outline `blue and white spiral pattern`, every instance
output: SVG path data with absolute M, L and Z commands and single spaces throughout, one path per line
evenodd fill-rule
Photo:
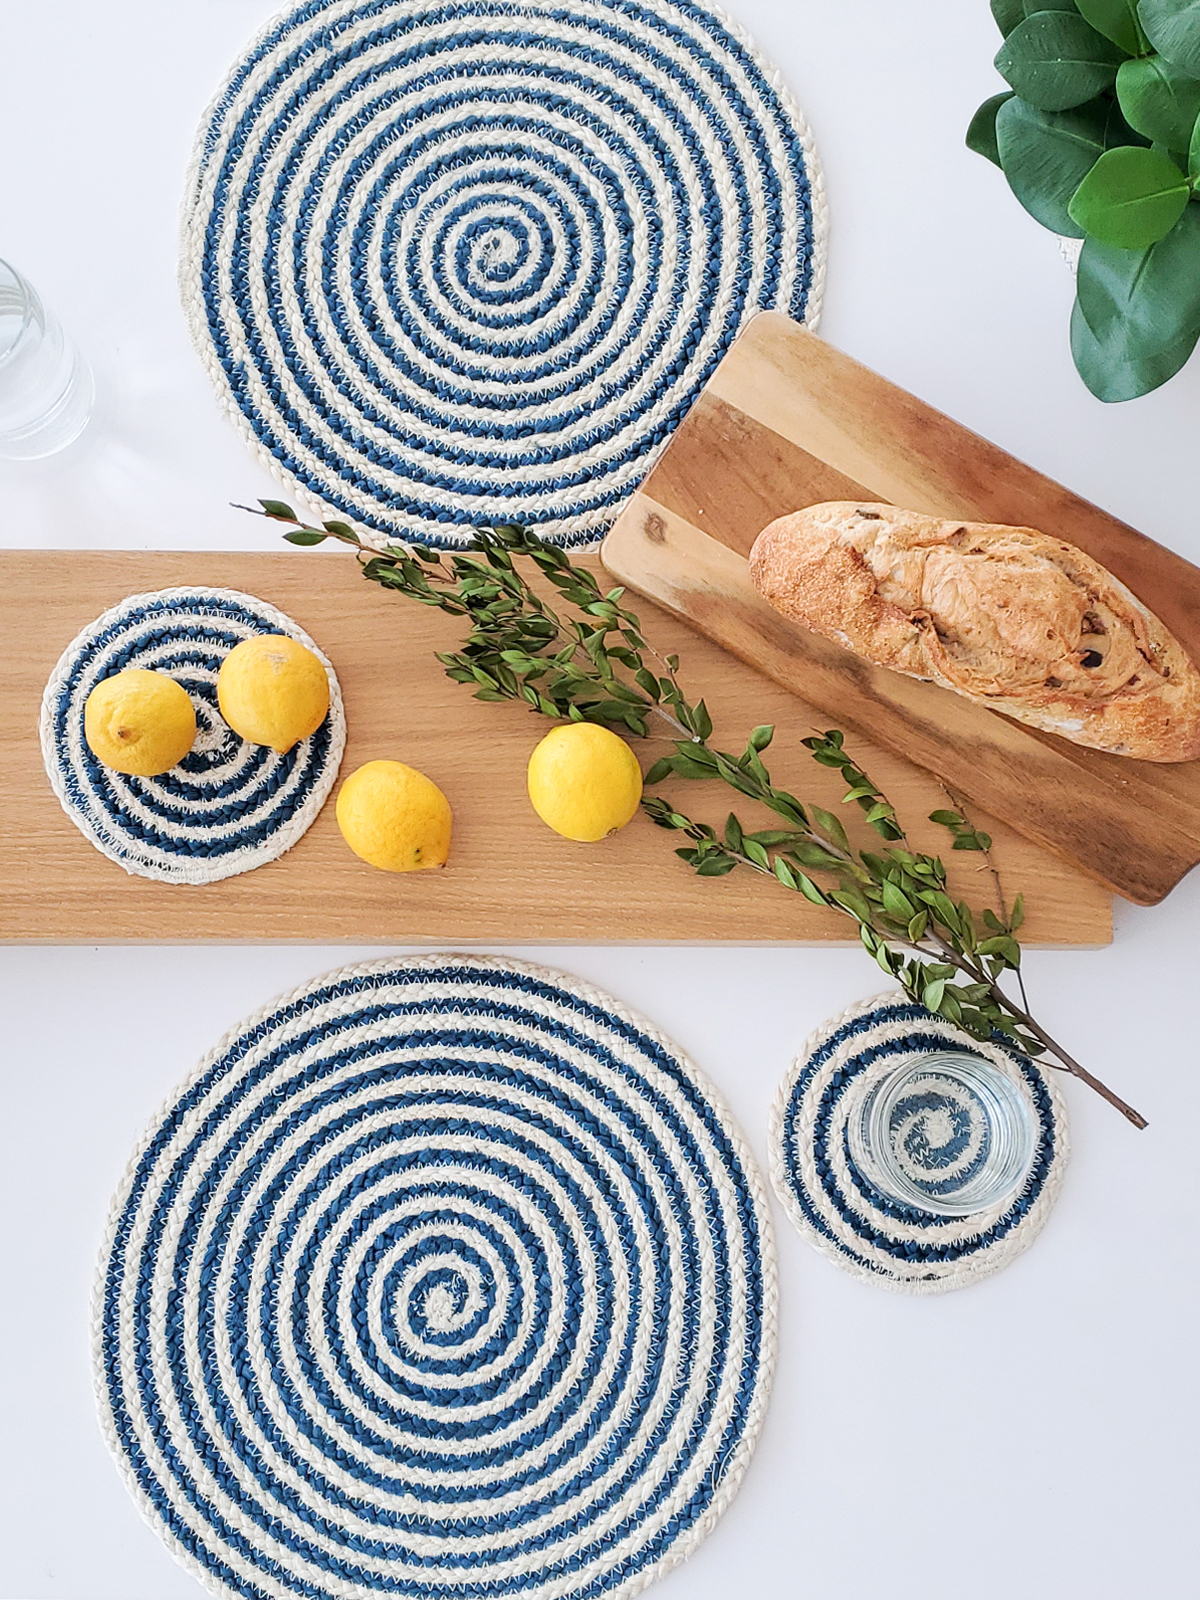
M 345 742 L 345 720 L 340 691 L 332 666 L 304 631 L 269 603 L 236 591 L 182 586 L 135 596 L 104 613 L 68 646 L 47 683 L 41 712 L 41 750 L 49 779 L 69 818 L 100 851 L 132 874 L 174 883 L 202 884 L 241 874 L 277 857 L 293 846 L 316 818 L 336 778 Z M 319 730 L 284 754 L 244 741 L 227 726 L 217 704 L 216 679 L 227 653 L 244 639 L 262 633 L 285 633 L 315 652 L 325 665 L 330 685 L 330 712 Z M 174 769 L 155 777 L 127 776 L 105 766 L 93 755 L 84 736 L 84 710 L 89 693 L 100 681 L 130 667 L 165 672 L 186 688 L 196 714 L 197 738 L 190 752 Z
M 294 993 L 234 1030 L 200 1066 L 152 1125 L 116 1197 L 97 1288 L 95 1366 L 102 1423 L 135 1498 L 177 1557 L 218 1594 L 338 1600 L 380 1592 L 412 1600 L 475 1596 L 560 1600 L 632 1595 L 710 1532 L 745 1470 L 765 1409 L 774 1354 L 775 1275 L 764 1191 L 746 1144 L 712 1090 L 664 1038 L 609 998 L 555 972 L 501 959 L 435 957 L 346 968 Z
M 478 525 L 517 521 L 568 545 L 594 541 L 610 525 L 750 314 L 773 307 L 815 325 L 823 277 L 824 197 L 811 137 L 780 78 L 733 23 L 692 0 L 313 0 L 270 24 L 232 71 L 200 128 L 184 209 L 181 288 L 194 339 L 228 411 L 269 468 L 295 488 L 379 534 L 441 545 L 463 544 Z
M 1052 1077 L 1028 1058 L 998 1042 L 983 1044 L 896 992 L 855 1005 L 811 1036 L 780 1088 L 771 1116 L 769 1150 L 773 1187 L 795 1225 L 817 1248 L 856 1274 L 908 1293 L 934 1293 L 961 1287 L 997 1271 L 1028 1247 L 1043 1225 L 1061 1185 L 1069 1148 L 1065 1105 Z M 1000 1068 L 1019 1088 L 1036 1117 L 1040 1133 L 1030 1180 L 1015 1199 L 964 1217 L 948 1217 L 893 1202 L 868 1185 L 850 1161 L 847 1129 L 850 1087 L 867 1075 L 880 1079 L 906 1057 L 941 1054 L 948 1049 L 972 1052 Z

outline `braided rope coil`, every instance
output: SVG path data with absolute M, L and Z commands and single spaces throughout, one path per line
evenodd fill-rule
M 100 1263 L 94 1308 L 94 1370 L 102 1428 L 137 1504 L 180 1562 L 216 1595 L 325 1597 L 515 1595 L 551 1600 L 632 1595 L 689 1553 L 712 1528 L 741 1481 L 765 1414 L 775 1352 L 776 1274 L 765 1190 L 745 1141 L 716 1092 L 653 1026 L 592 987 L 525 962 L 434 955 L 353 966 L 302 987 L 237 1026 L 195 1070 L 150 1126 L 116 1193 Z
M 964 1287 L 999 1270 L 1028 1248 L 1044 1224 L 1060 1190 L 1069 1153 L 1066 1106 L 1051 1073 L 1001 1043 L 981 1043 L 896 991 L 859 1002 L 813 1032 L 780 1086 L 771 1110 L 768 1138 L 770 1175 L 774 1191 L 800 1233 L 843 1269 L 902 1293 L 929 1294 Z M 971 1052 L 998 1067 L 1019 1089 L 1040 1128 L 1037 1151 L 1028 1183 L 1015 1199 L 970 1216 L 950 1218 L 893 1204 L 868 1187 L 853 1169 L 846 1146 L 847 1090 L 866 1076 L 882 1077 L 907 1055 L 940 1053 L 948 1049 Z
M 274 605 L 235 590 L 184 586 L 132 596 L 106 612 L 71 641 L 54 668 L 43 694 L 39 731 L 44 764 L 51 786 L 71 821 L 97 849 L 131 874 L 172 883 L 201 885 L 252 870 L 289 850 L 314 822 L 335 781 L 344 749 L 346 726 L 342 695 L 332 665 L 308 635 Z M 244 639 L 262 633 L 285 633 L 311 650 L 325 666 L 330 688 L 330 710 L 319 730 L 284 754 L 242 741 L 224 722 L 217 702 L 216 679 L 227 652 Z M 91 690 L 102 680 L 129 667 L 166 672 L 188 691 L 197 719 L 197 737 L 190 753 L 173 769 L 152 779 L 125 775 L 102 765 L 84 738 L 84 709 Z
M 823 178 L 809 129 L 779 75 L 729 17 L 691 0 L 311 0 L 264 27 L 218 92 L 198 132 L 183 205 L 179 287 L 194 342 L 228 414 L 263 463 L 299 494 L 388 538 L 461 546 L 479 524 L 520 521 L 559 543 L 594 543 L 648 470 L 739 330 L 758 309 L 782 309 L 816 327 L 824 285 L 827 218 Z

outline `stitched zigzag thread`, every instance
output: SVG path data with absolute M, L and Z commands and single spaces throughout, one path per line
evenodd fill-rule
M 308 635 L 271 604 L 234 590 L 181 587 L 134 596 L 106 612 L 71 643 L 58 662 L 44 691 L 40 727 L 43 758 L 50 782 L 69 818 L 100 851 L 132 874 L 176 883 L 203 884 L 245 872 L 281 855 L 299 839 L 315 819 L 336 778 L 345 742 L 345 719 L 340 690 L 331 665 Z M 330 684 L 330 713 L 316 733 L 283 755 L 239 739 L 223 721 L 217 703 L 216 678 L 224 658 L 243 639 L 262 633 L 286 633 L 314 651 L 325 665 Z M 103 679 L 130 667 L 164 671 L 188 690 L 197 718 L 197 738 L 191 752 L 173 770 L 154 778 L 129 777 L 103 766 L 91 752 L 83 734 L 84 707 L 91 689 Z
M 153 1121 L 116 1194 L 96 1287 L 93 1360 L 102 1425 L 136 1500 L 178 1559 L 218 1595 L 327 1597 L 387 1593 L 409 1600 L 471 1595 L 552 1600 L 633 1595 L 708 1534 L 737 1489 L 764 1417 L 775 1351 L 776 1276 L 765 1190 L 745 1141 L 715 1091 L 651 1025 L 596 990 L 556 972 L 510 960 L 437 956 L 345 968 L 292 993 L 230 1032 Z
M 467 0 L 448 6 L 413 0 L 322 0 L 283 15 L 260 33 L 212 103 L 198 134 L 183 207 L 180 284 L 193 338 L 228 413 L 264 463 L 298 492 L 382 535 L 457 546 L 480 524 L 518 521 L 561 543 L 592 543 L 610 526 L 749 315 L 776 307 L 816 327 L 824 281 L 826 218 L 823 181 L 810 133 L 781 79 L 734 22 L 687 0 Z
M 964 1286 L 997 1271 L 1026 1249 L 1040 1231 L 1059 1192 L 1069 1151 L 1066 1107 L 1052 1074 L 1003 1044 L 978 1042 L 896 991 L 859 1002 L 814 1032 L 780 1086 L 771 1114 L 768 1143 L 772 1186 L 796 1227 L 822 1252 L 853 1273 L 905 1293 L 936 1293 Z M 860 1074 L 883 1075 L 906 1055 L 936 1053 L 950 1048 L 980 1055 L 1006 1072 L 1019 1086 L 1039 1120 L 1040 1139 L 1030 1181 L 1014 1201 L 970 1217 L 949 1218 L 894 1204 L 863 1183 L 848 1160 L 845 1092 Z

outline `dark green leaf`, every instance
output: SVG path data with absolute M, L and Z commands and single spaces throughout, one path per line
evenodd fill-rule
M 1200 78 L 1200 0 L 1139 0 L 1138 12 L 1142 29 L 1154 47 L 1174 65 Z
M 1081 183 L 1067 208 L 1074 223 L 1102 243 L 1128 250 L 1143 250 L 1167 235 L 1179 219 L 1190 198 L 1188 178 L 1168 157 L 1156 149 L 1122 147 L 1105 151 Z
M 726 843 L 729 849 L 736 852 L 742 850 L 744 839 L 743 829 L 736 815 L 731 812 L 727 818 L 724 831 Z
M 733 870 L 738 863 L 731 857 L 722 855 L 718 856 L 711 856 L 700 862 L 696 869 L 698 875 L 714 877 L 724 875 Z
M 1024 0 L 990 0 L 992 14 L 1002 34 L 1006 36 L 1024 20 L 1025 15 Z
M 1136 0 L 1075 0 L 1079 12 L 1093 27 L 1129 55 L 1137 55 L 1144 47 L 1144 41 L 1138 21 Z
M 702 699 L 696 706 L 694 712 L 694 730 L 700 739 L 706 740 L 712 735 L 713 725 L 705 703 Z
M 1200 118 L 1198 118 L 1192 134 L 1189 146 L 1188 165 L 1189 173 L 1194 182 L 1200 182 Z
M 300 520 L 290 506 L 281 501 L 270 499 L 260 499 L 259 504 L 266 516 L 273 519 L 295 522 Z
M 998 71 L 1022 99 L 1043 110 L 1058 111 L 1082 105 L 1113 84 L 1123 53 L 1078 15 L 1068 12 L 1040 11 L 1028 17 L 1007 36 L 994 61 Z
M 1104 98 L 1062 113 L 1042 111 L 1015 97 L 1000 108 L 997 118 L 997 140 L 1002 167 L 1016 197 L 1037 221 L 1054 232 L 1080 238 L 1083 231 L 1072 221 L 1067 206 L 1080 183 L 1105 150 L 1105 132 L 1111 105 Z
M 329 533 L 352 539 L 356 539 L 353 528 L 345 522 L 337 520 L 324 521 L 322 525 Z M 431 552 L 418 550 L 414 553 L 426 560 L 431 560 Z M 437 560 L 437 556 L 432 556 L 433 561 Z
M 1189 206 L 1166 237 L 1140 253 L 1117 249 L 1088 239 L 1080 256 L 1077 284 L 1079 304 L 1088 327 L 1102 347 L 1120 343 L 1134 353 L 1162 351 L 1200 328 L 1200 207 Z
M 644 785 L 653 785 L 659 783 L 673 772 L 673 764 L 671 758 L 661 758 L 648 769 L 643 780 Z
M 1158 55 L 1124 62 L 1117 75 L 1117 95 L 1123 115 L 1129 124 L 1143 135 L 1176 151 L 1184 151 L 1188 149 L 1200 110 L 1200 81 L 1183 73 Z
M 929 820 L 950 828 L 955 828 L 964 824 L 964 819 L 958 812 L 941 809 L 929 814 Z
M 1001 165 L 996 136 L 996 119 L 999 108 L 1013 95 L 1010 91 L 990 97 L 976 111 L 968 127 L 965 142 L 968 148 L 999 166 Z
M 802 866 L 815 870 L 829 870 L 844 865 L 840 859 L 815 841 L 801 839 L 791 846 L 790 852 Z
M 1014 902 L 1009 923 L 1010 930 L 1014 933 L 1023 924 L 1025 917 L 1023 894 L 1018 894 Z
M 283 536 L 286 541 L 298 546 L 313 546 L 321 544 L 329 536 L 324 533 L 309 529 L 299 529 L 287 532 Z

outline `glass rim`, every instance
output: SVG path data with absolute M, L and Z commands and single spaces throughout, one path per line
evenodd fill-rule
M 7 258 L 0 257 L 0 274 L 9 274 L 20 292 L 22 304 L 21 323 L 20 329 L 8 347 L 0 350 L 0 367 L 4 366 L 15 354 L 27 336 L 34 322 L 34 308 L 41 305 L 31 285 Z

